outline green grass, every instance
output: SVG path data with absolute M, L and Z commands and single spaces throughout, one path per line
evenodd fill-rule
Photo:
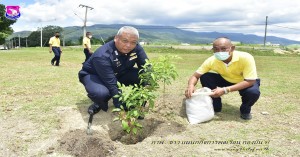
M 50 61 L 54 54 L 48 52 L 48 48 L 24 48 L 19 50 L 0 51 L 0 71 L 1 75 L 0 86 L 0 118 L 8 120 L 23 119 L 32 122 L 36 127 L 38 134 L 29 141 L 35 142 L 40 139 L 46 139 L 53 130 L 59 127 L 61 118 L 56 111 L 58 107 L 67 107 L 78 108 L 78 104 L 87 107 L 91 102 L 87 97 L 83 85 L 79 83 L 77 74 L 81 68 L 84 55 L 81 48 L 64 48 L 61 60 L 61 66 L 57 67 L 51 66 Z M 270 150 L 262 153 L 280 155 L 286 153 L 292 153 L 293 156 L 300 152 L 293 149 L 299 147 L 299 129 L 294 129 L 300 127 L 299 123 L 300 83 L 300 57 L 296 56 L 280 55 L 273 55 L 269 53 L 262 53 L 254 55 L 256 62 L 258 73 L 261 80 L 261 96 L 259 100 L 253 108 L 256 118 L 250 122 L 245 123 L 236 116 L 241 101 L 237 92 L 224 96 L 224 109 L 222 114 L 229 117 L 227 121 L 217 120 L 208 124 L 204 124 L 207 134 L 195 132 L 194 134 L 201 136 L 205 139 L 212 139 L 216 138 L 215 132 L 217 127 L 222 130 L 226 130 L 226 135 L 216 137 L 223 140 L 230 139 L 234 140 L 238 139 L 245 140 L 262 138 L 270 141 Z M 175 62 L 178 70 L 179 78 L 174 81 L 167 92 L 180 96 L 184 98 L 183 94 L 187 84 L 187 80 L 206 58 L 212 54 L 208 51 L 201 50 L 184 50 L 169 48 L 165 48 L 145 47 L 150 59 L 166 53 L 175 54 L 184 59 Z M 17 144 L 21 150 L 26 151 L 27 147 L 17 136 L 15 139 L 19 143 L 7 142 L 5 143 L 15 149 Z M 259 114 L 263 111 L 267 111 L 270 115 L 266 116 Z M 176 111 L 175 114 L 170 114 L 171 118 L 176 118 Z M 292 144 L 288 142 L 292 140 L 296 141 Z

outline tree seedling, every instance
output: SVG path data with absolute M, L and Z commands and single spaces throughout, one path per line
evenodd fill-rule
M 147 60 L 139 74 L 140 84 L 137 84 L 126 86 L 122 84 L 118 83 L 119 90 L 122 92 L 114 97 L 118 99 L 125 104 L 125 107 L 121 105 L 121 107 L 113 109 L 113 112 L 118 112 L 118 117 L 115 118 L 114 121 L 118 120 L 121 121 L 122 126 L 123 130 L 132 135 L 137 133 L 137 131 L 143 127 L 137 120 L 139 117 L 143 117 L 147 114 L 150 109 L 153 109 L 154 105 L 154 101 L 157 96 L 155 92 L 159 89 L 159 82 L 163 82 L 164 86 L 163 91 L 165 94 L 165 84 L 170 84 L 172 79 L 174 80 L 178 75 L 176 71 L 175 65 L 171 64 L 171 59 L 178 59 L 178 57 L 176 56 L 165 55 L 158 58 L 158 60 L 152 60 L 154 61 Z M 145 102 L 148 102 L 149 106 L 145 106 Z

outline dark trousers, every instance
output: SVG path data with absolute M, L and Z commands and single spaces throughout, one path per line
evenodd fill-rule
M 108 102 L 112 97 L 108 89 L 97 75 L 92 75 L 88 74 L 81 78 L 79 78 L 81 82 L 84 86 L 87 92 L 87 96 L 95 103 L 99 105 L 102 109 L 102 110 L 107 111 L 108 107 Z M 139 81 L 138 75 L 139 69 L 135 68 L 132 69 L 121 76 L 117 76 L 117 80 L 121 83 L 125 85 L 128 85 L 139 84 L 140 80 Z
M 58 47 L 52 47 L 52 50 L 54 54 L 54 58 L 50 61 L 53 63 L 55 62 L 55 65 L 58 66 L 59 66 L 61 53 L 60 50 L 60 48 Z
M 240 111 L 242 114 L 249 113 L 251 112 L 251 108 L 255 103 L 258 99 L 260 95 L 260 91 L 259 89 L 260 83 L 260 79 L 257 79 L 253 86 L 240 90 L 239 93 L 240 94 L 242 99 L 242 103 L 240 107 Z M 217 86 L 220 87 L 224 87 L 234 85 L 234 84 L 227 81 L 218 74 L 212 73 L 206 73 L 200 77 L 200 81 L 203 87 L 207 87 L 211 89 L 215 89 Z M 212 98 L 213 100 L 213 104 L 215 112 L 220 112 L 222 109 L 222 105 L 221 98 Z
M 85 59 L 84 63 L 85 62 L 90 58 L 91 55 L 92 54 L 88 52 L 90 51 L 86 48 L 84 48 Z

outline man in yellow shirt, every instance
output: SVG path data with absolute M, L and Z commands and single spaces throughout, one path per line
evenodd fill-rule
M 49 51 L 51 54 L 52 50 L 54 54 L 54 58 L 51 60 L 51 64 L 54 65 L 55 63 L 55 66 L 59 66 L 60 60 L 61 55 L 62 51 L 60 47 L 60 41 L 59 37 L 60 35 L 58 31 L 57 33 L 56 31 L 55 36 L 51 37 L 49 41 L 49 49 L 50 47 Z
M 211 89 L 213 93 L 210 95 L 213 100 L 213 104 L 215 112 L 220 112 L 222 108 L 221 96 L 230 92 L 238 91 L 242 98 L 242 103 L 240 107 L 241 118 L 246 120 L 250 120 L 252 118 L 251 113 L 251 108 L 258 99 L 260 95 L 260 91 L 259 88 L 260 84 L 260 80 L 257 75 L 255 62 L 253 57 L 251 54 L 244 52 L 234 51 L 236 46 L 232 46 L 231 40 L 225 37 L 221 37 L 216 39 L 213 43 L 213 49 L 214 55 L 205 60 L 204 62 L 198 69 L 190 78 L 188 82 L 188 86 L 185 92 L 186 97 L 190 98 L 192 94 L 195 90 L 195 86 L 200 78 L 200 81 L 203 87 L 207 87 Z
M 86 35 L 87 36 L 83 38 L 83 44 L 85 57 L 86 57 L 84 62 L 83 63 L 87 61 L 93 53 L 91 49 L 91 44 L 90 39 L 92 38 L 92 34 L 91 32 L 87 32 Z

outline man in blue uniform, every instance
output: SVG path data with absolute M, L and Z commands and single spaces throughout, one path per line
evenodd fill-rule
M 135 84 L 139 84 L 140 80 L 138 76 L 139 71 L 145 63 L 148 58 L 143 48 L 138 44 L 139 34 L 137 29 L 133 27 L 129 26 L 125 26 L 120 28 L 113 41 L 109 42 L 97 49 L 94 53 L 83 65 L 82 69 L 79 73 L 79 78 L 80 82 L 84 85 L 87 92 L 88 97 L 94 102 L 88 109 L 88 113 L 92 115 L 98 113 L 101 109 L 106 112 L 108 109 L 108 101 L 114 96 L 119 93 L 117 85 L 117 81 L 121 83 L 126 85 Z M 114 106 L 119 108 L 121 104 L 117 98 L 113 98 L 113 102 Z M 137 63 L 137 67 L 133 66 Z

